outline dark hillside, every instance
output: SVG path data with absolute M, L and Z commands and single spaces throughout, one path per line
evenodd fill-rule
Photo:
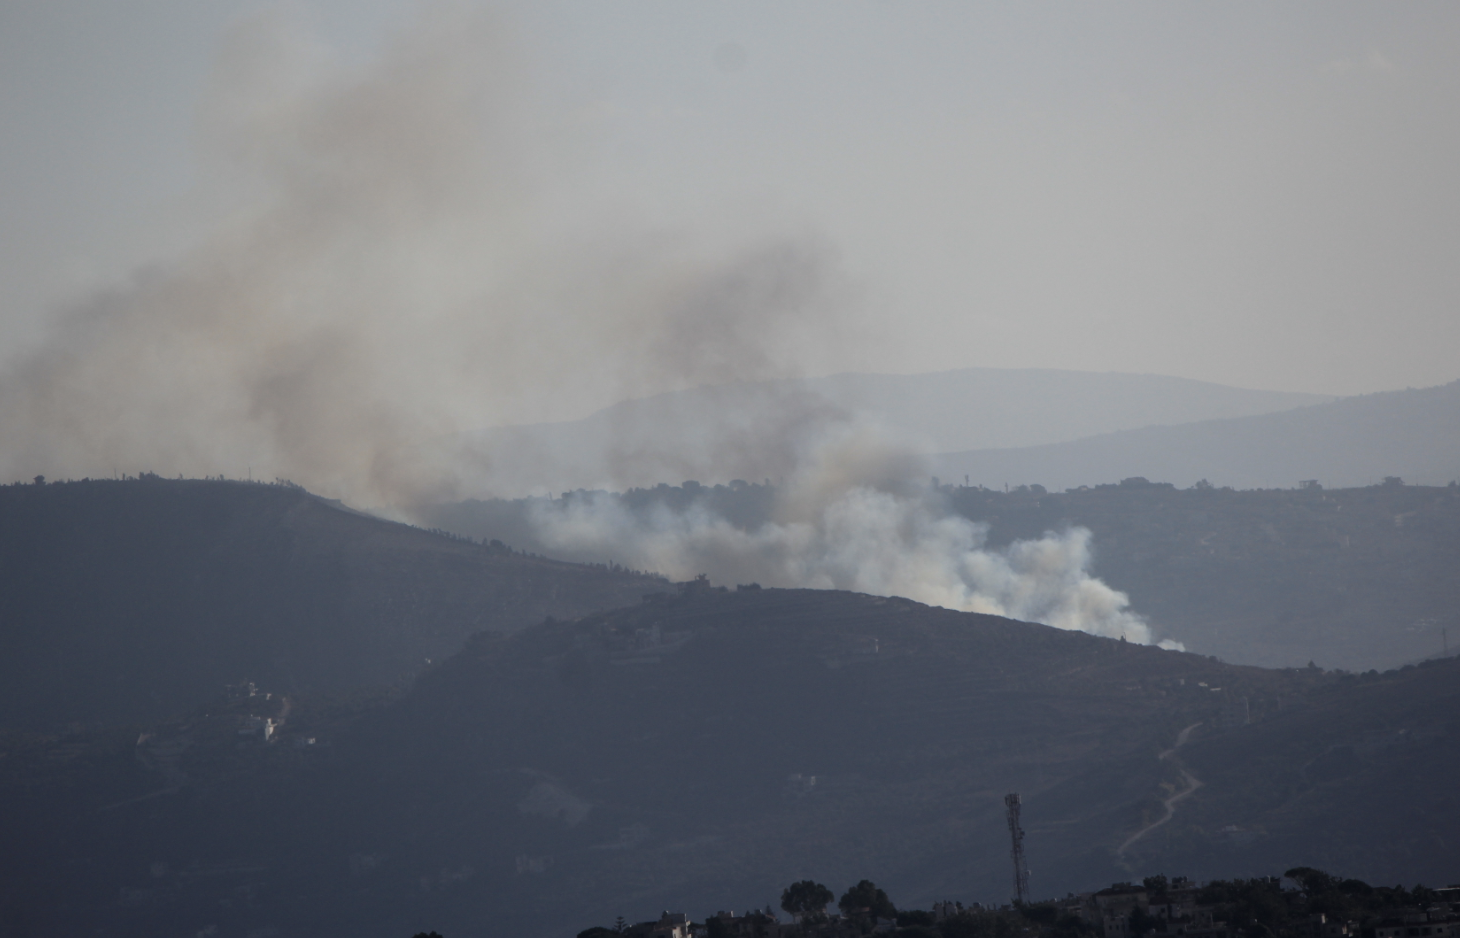
M 1093 531 L 1094 574 L 1129 595 L 1133 609 L 1150 620 L 1160 635 L 1182 641 L 1189 650 L 1235 662 L 1269 667 L 1304 666 L 1311 660 L 1324 667 L 1357 670 L 1394 667 L 1445 652 L 1447 642 L 1460 643 L 1460 488 L 1389 484 L 1350 489 L 1293 488 L 1243 491 L 1208 486 L 1183 489 L 1133 478 L 1125 482 L 1052 493 L 1037 485 L 1008 491 L 944 484 L 939 489 L 953 511 L 989 525 L 989 542 L 996 547 L 1079 524 Z M 760 484 L 705 485 L 633 489 L 619 496 L 624 508 L 643 514 L 662 506 L 681 513 L 694 505 L 751 530 L 773 517 L 776 489 Z M 497 537 L 536 551 L 530 500 L 491 500 L 439 506 L 431 523 L 477 537 Z
M 1152 851 L 1183 849 L 1192 855 L 1191 869 L 1198 872 L 1232 871 L 1234 858 L 1252 872 L 1282 856 L 1284 862 L 1333 869 L 1386 882 L 1425 880 L 1455 882 L 1460 859 L 1460 658 L 1450 657 L 1383 674 L 1347 675 L 1274 718 L 1246 727 L 1244 733 L 1196 740 L 1182 755 L 1185 764 L 1207 784 L 1163 834 L 1141 848 Z
M 960 487 L 946 488 L 955 510 L 990 525 L 990 540 L 998 544 L 1077 524 L 1094 531 L 1095 574 L 1130 596 L 1134 610 L 1149 618 L 1162 634 L 1183 642 L 1189 649 L 1231 661 L 1270 666 L 1304 666 L 1311 660 L 1324 667 L 1363 670 L 1394 667 L 1455 649 L 1460 634 L 1460 487 L 1424 487 L 1394 484 L 1342 490 L 1306 489 L 1238 491 L 1208 487 L 1184 489 L 1132 479 L 1121 485 L 1105 485 L 1057 494 L 1024 490 L 1008 493 Z
M 472 632 L 520 628 L 547 615 L 571 616 L 637 601 L 644 593 L 664 588 L 661 580 L 512 554 L 350 512 L 290 486 L 148 478 L 0 487 L 0 704 L 6 726 L 53 726 L 75 721 L 125 722 L 163 719 L 185 711 L 220 693 L 224 684 L 253 681 L 281 692 L 307 692 L 393 682 L 456 650 Z
M 279 936 L 394 936 L 432 928 L 444 934 L 566 935 L 586 921 L 764 905 L 797 878 L 844 884 L 871 877 L 906 907 L 948 898 L 1006 901 L 1009 887 L 1002 795 L 1022 792 L 1034 891 L 1043 897 L 1172 869 L 1206 876 L 1272 868 L 1278 848 L 1335 861 L 1328 868 L 1383 881 L 1452 880 L 1460 834 L 1452 804 L 1457 731 L 1452 715 L 1415 722 L 1413 713 L 1454 713 L 1457 667 L 1452 660 L 1359 681 L 1313 669 L 1268 671 L 1038 626 L 855 594 L 812 591 L 694 589 L 671 598 L 506 635 L 481 634 L 397 700 L 334 712 L 301 704 L 270 742 L 238 742 L 236 701 L 133 741 L 92 736 L 13 742 L 0 764 L 0 832 L 24 859 L 5 870 L 16 910 L 47 909 L 56 933 L 193 933 L 216 924 L 222 937 L 273 927 Z M 1339 823 L 1325 810 L 1362 811 L 1403 796 L 1403 827 Z M 1201 781 L 1162 825 L 1163 803 L 1191 787 Z M 1417 731 L 1402 753 L 1381 734 Z M 1380 770 L 1402 754 L 1402 780 Z

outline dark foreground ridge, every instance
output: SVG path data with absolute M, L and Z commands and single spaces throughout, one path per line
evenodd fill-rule
M 1020 790 L 1034 895 L 1058 895 L 1169 868 L 1200 877 L 1246 875 L 1296 862 L 1384 882 L 1448 882 L 1460 861 L 1460 665 L 1453 658 L 1375 676 L 1264 670 L 1033 625 L 856 594 L 795 590 L 720 591 L 705 587 L 572 621 L 548 621 L 512 635 L 482 633 L 396 698 L 333 706 L 241 693 L 183 721 L 120 732 L 9 740 L 0 767 L 3 904 L 40 934 L 270 934 L 397 938 L 428 926 L 448 935 L 563 936 L 610 907 L 637 921 L 666 910 L 763 907 L 795 880 L 848 883 L 867 875 L 914 908 L 945 900 L 998 902 L 1009 894 L 1003 794 Z
M 548 615 L 571 616 L 635 601 L 646 592 L 668 588 L 664 581 L 593 566 L 555 562 L 372 518 L 287 485 L 143 478 L 0 486 L 0 709 L 5 727 L 52 728 L 74 722 L 132 722 L 167 719 L 187 712 L 217 694 L 226 683 L 253 681 L 278 693 L 315 693 L 397 682 L 458 649 L 474 631 L 519 629 Z
M 741 914 L 723 910 L 696 923 L 683 913 L 665 912 L 658 919 L 629 926 L 621 916 L 613 927 L 596 926 L 579 932 L 577 938 L 857 938 L 873 934 L 910 938 L 1171 938 L 1450 938 L 1460 929 L 1460 887 L 1375 887 L 1357 879 L 1344 879 L 1310 868 L 1290 868 L 1284 876 L 1196 882 L 1184 877 L 1148 876 L 1138 883 L 1120 881 L 1103 889 L 1040 902 L 994 905 L 943 900 L 922 911 L 896 907 L 883 889 L 865 879 L 848 888 L 831 911 L 832 890 L 814 881 L 798 881 L 782 891 L 781 913 L 770 907 Z

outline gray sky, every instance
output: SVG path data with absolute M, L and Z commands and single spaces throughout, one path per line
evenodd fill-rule
M 1460 377 L 1460 184 L 1460 5 L 1449 3 L 1002 4 L 562 2 L 508 4 L 509 50 L 523 87 L 515 95 L 542 226 L 602 232 L 631 216 L 635 228 L 713 246 L 786 236 L 812 239 L 835 261 L 850 313 L 833 341 L 808 344 L 804 370 L 926 371 L 976 365 L 1151 372 L 1271 389 L 1350 393 L 1443 383 Z M 228 25 L 260 8 L 249 2 L 10 0 L 0 7 L 0 343 L 12 356 L 38 341 L 57 312 L 126 280 L 138 266 L 170 263 L 247 202 L 250 193 L 199 146 L 198 118 Z M 291 6 L 307 37 L 342 63 L 363 62 L 416 5 L 392 0 L 325 0 Z M 544 416 L 571 417 L 606 401 L 582 397 Z

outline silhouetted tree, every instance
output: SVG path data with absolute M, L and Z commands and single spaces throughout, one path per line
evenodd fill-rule
M 804 918 L 822 914 L 825 908 L 835 897 L 831 890 L 825 886 L 810 880 L 803 880 L 792 884 L 784 890 L 781 899 L 781 909 L 798 918 Z
M 1317 895 L 1333 890 L 1335 882 L 1332 876 L 1322 871 L 1307 867 L 1297 867 L 1285 871 L 1284 876 L 1297 882 L 1306 894 Z
M 869 880 L 864 879 L 847 890 L 838 902 L 838 906 L 844 914 L 851 915 L 864 912 L 876 918 L 895 918 L 896 910 L 886 893 Z
M 1158 903 L 1164 901 L 1170 885 L 1167 877 L 1161 874 L 1144 878 L 1143 885 L 1152 901 Z
M 1059 909 L 1052 904 L 1047 902 L 1039 903 L 1026 903 L 1019 906 L 1018 910 L 1025 919 L 1044 925 L 1053 925 L 1059 917 Z

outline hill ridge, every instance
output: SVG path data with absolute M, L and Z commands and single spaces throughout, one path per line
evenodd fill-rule
M 1328 487 L 1353 487 L 1377 483 L 1391 475 L 1415 484 L 1443 485 L 1460 478 L 1460 384 L 1459 380 L 1435 387 L 1359 395 L 1274 413 L 1123 430 L 1072 441 L 1019 448 L 969 450 L 943 453 L 934 458 L 937 469 L 943 476 L 996 485 L 1039 483 L 1053 489 L 1065 489 L 1139 476 L 1187 487 L 1201 480 L 1238 489 L 1288 487 L 1310 478 Z
M 631 601 L 668 585 L 660 578 L 530 556 L 342 509 L 297 487 L 215 480 L 169 480 L 152 477 L 0 486 L 0 623 L 0 704 L 13 722 L 38 724 L 103 719 L 154 719 L 185 709 L 230 684 L 248 680 L 296 691 L 392 683 L 455 651 L 476 630 L 520 628 L 548 614 L 567 615 Z

